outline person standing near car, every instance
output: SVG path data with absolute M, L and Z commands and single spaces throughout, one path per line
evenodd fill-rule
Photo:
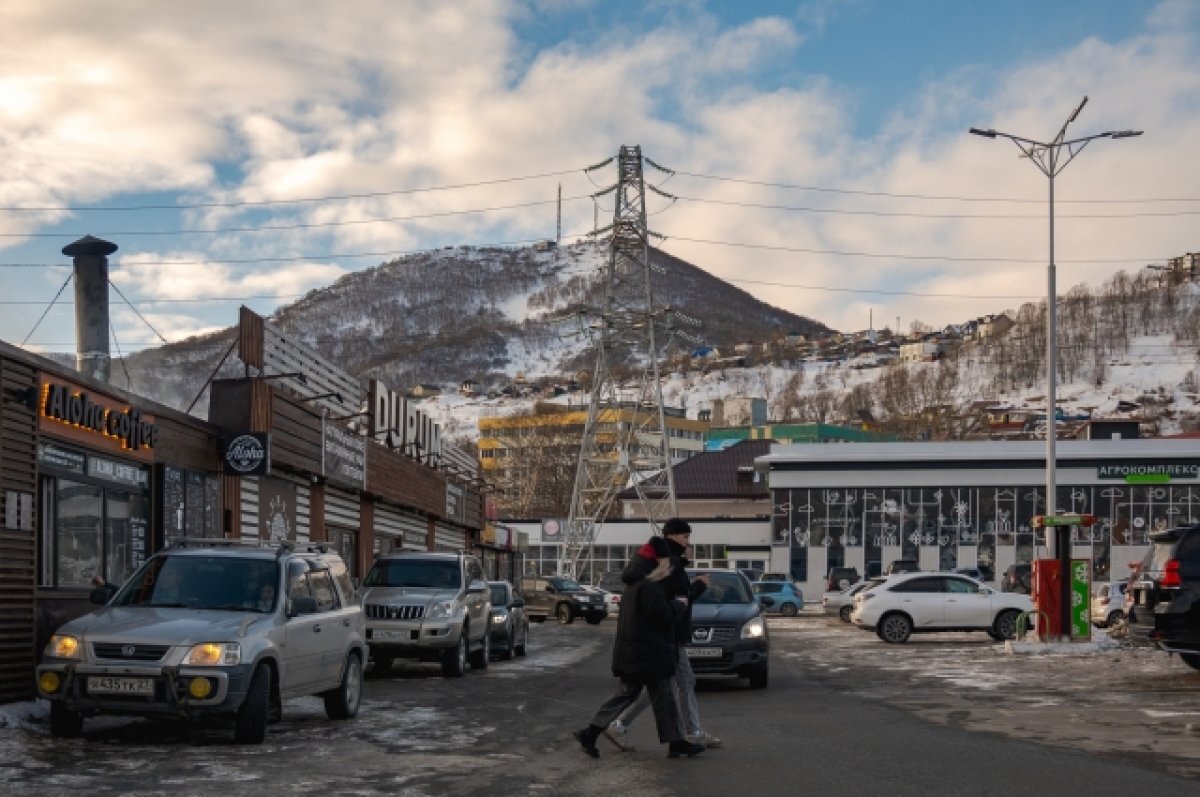
M 623 577 L 625 584 L 612 658 L 612 672 L 619 680 L 618 690 L 602 704 L 586 728 L 572 733 L 585 753 L 593 757 L 600 757 L 595 742 L 607 726 L 624 710 L 634 703 L 645 688 L 654 712 L 660 742 L 668 744 L 668 757 L 691 756 L 703 752 L 704 747 L 683 739 L 675 697 L 671 685 L 677 662 L 675 628 L 687 609 L 682 601 L 668 598 L 664 585 L 673 570 L 670 552 L 663 538 L 655 537 L 641 547 L 625 569 Z
M 722 744 L 720 739 L 706 732 L 702 727 L 695 692 L 695 678 L 685 649 L 690 639 L 692 603 L 709 588 L 709 575 L 702 575 L 694 580 L 688 579 L 685 567 L 691 563 L 686 556 L 692 531 L 689 523 L 679 517 L 672 517 L 665 522 L 662 528 L 663 538 L 666 542 L 673 566 L 672 576 L 663 584 L 668 596 L 685 602 L 687 609 L 676 624 L 675 633 L 677 663 L 673 683 L 685 737 L 690 742 L 709 748 L 719 748 Z M 604 730 L 605 736 L 624 751 L 632 749 L 624 740 L 629 725 L 649 704 L 644 697 L 626 710 Z

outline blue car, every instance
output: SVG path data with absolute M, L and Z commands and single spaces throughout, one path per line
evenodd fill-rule
M 789 617 L 797 615 L 804 604 L 804 599 L 801 591 L 788 581 L 760 581 L 752 583 L 752 587 L 757 600 L 766 612 L 773 613 L 778 613 Z

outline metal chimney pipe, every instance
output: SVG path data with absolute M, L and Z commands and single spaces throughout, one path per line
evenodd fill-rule
M 111 361 L 109 347 L 108 256 L 119 248 L 115 244 L 88 235 L 62 248 L 62 253 L 73 258 L 77 349 L 77 370 L 83 374 L 104 382 L 109 382 Z

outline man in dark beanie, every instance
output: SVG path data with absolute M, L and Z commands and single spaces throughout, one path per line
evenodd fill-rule
M 722 744 L 720 739 L 704 731 L 701 724 L 695 692 L 695 679 L 686 651 L 691 631 L 691 605 L 707 588 L 709 577 L 704 575 L 690 581 L 684 568 L 691 563 L 686 556 L 692 531 L 689 523 L 681 518 L 673 517 L 664 522 L 662 529 L 663 538 L 667 544 L 673 567 L 672 573 L 662 584 L 669 598 L 686 600 L 687 609 L 677 622 L 675 632 L 677 663 L 673 679 L 673 685 L 678 703 L 678 711 L 683 724 L 683 732 L 687 741 L 707 747 L 719 748 Z M 630 724 L 646 708 L 647 702 L 644 698 L 636 702 L 604 729 L 605 736 L 623 750 L 632 749 L 623 739 Z
M 595 743 L 602 732 L 621 712 L 635 702 L 645 687 L 655 716 L 659 741 L 668 745 L 668 757 L 693 756 L 704 751 L 703 746 L 689 742 L 683 738 L 671 681 L 677 662 L 675 627 L 687 609 L 682 601 L 668 599 L 662 582 L 670 576 L 672 568 L 669 546 L 663 538 L 654 537 L 639 549 L 622 574 L 624 587 L 612 660 L 612 672 L 619 680 L 618 689 L 598 710 L 587 727 L 573 733 L 584 752 L 593 757 L 600 756 Z

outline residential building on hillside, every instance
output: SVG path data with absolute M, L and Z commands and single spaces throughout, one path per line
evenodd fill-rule
M 927 362 L 937 360 L 943 351 L 943 346 L 936 336 L 930 336 L 920 340 L 903 343 L 900 347 L 900 362 Z
M 763 398 L 745 397 L 713 399 L 711 416 L 713 424 L 717 426 L 763 426 L 767 421 L 767 401 Z
M 588 410 L 586 406 L 543 405 L 534 413 L 480 419 L 478 443 L 482 474 L 496 489 L 496 499 L 505 515 L 521 517 L 562 515 L 568 507 Z M 708 421 L 688 419 L 682 408 L 666 408 L 664 413 L 671 461 L 678 464 L 703 450 L 705 433 L 711 425 Z M 614 435 L 619 424 L 642 423 L 647 414 L 632 407 L 609 411 L 598 423 L 597 434 Z

